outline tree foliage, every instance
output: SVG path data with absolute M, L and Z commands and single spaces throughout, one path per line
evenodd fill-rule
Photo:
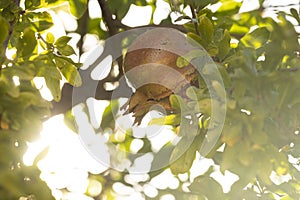
M 144 6 L 150 5 L 152 9 L 152 17 L 147 27 L 172 27 L 184 32 L 188 38 L 197 42 L 205 49 L 221 73 L 226 92 L 226 99 L 220 99 L 218 93 L 220 85 L 216 82 L 211 86 L 216 95 L 209 95 L 210 90 L 204 82 L 203 78 L 199 76 L 200 88 L 188 88 L 184 104 L 181 96 L 170 95 L 170 102 L 174 109 L 191 110 L 196 117 L 198 130 L 192 141 L 189 135 L 189 126 L 179 127 L 181 120 L 185 119 L 180 112 L 153 119 L 148 127 L 156 125 L 169 127 L 180 140 L 176 145 L 169 141 L 159 150 L 155 152 L 149 138 L 137 138 L 134 133 L 134 129 L 129 129 L 120 140 L 120 132 L 115 126 L 115 118 L 113 114 L 119 110 L 119 99 L 112 100 L 103 113 L 101 126 L 96 132 L 111 130 L 110 142 L 127 153 L 120 155 L 111 149 L 111 166 L 119 162 L 121 157 L 133 166 L 135 160 L 139 159 L 139 153 L 150 153 L 153 157 L 150 170 L 146 173 L 148 178 L 133 184 L 125 178 L 131 175 L 128 169 L 121 170 L 109 169 L 103 174 L 90 174 L 90 178 L 99 181 L 102 185 L 102 192 L 94 199 L 115 198 L 119 193 L 112 188 L 116 182 L 132 188 L 146 185 L 163 172 L 170 170 L 179 183 L 176 189 L 158 189 L 158 194 L 154 197 L 149 196 L 142 189 L 141 194 L 145 199 L 159 198 L 169 193 L 179 199 L 300 199 L 300 175 L 299 171 L 300 155 L 300 124 L 299 37 L 296 27 L 300 25 L 299 10 L 291 9 L 287 12 L 276 11 L 276 19 L 265 16 L 266 6 L 265 1 L 259 0 L 259 8 L 246 12 L 239 12 L 243 2 L 231 0 L 169 1 L 170 11 L 167 17 L 158 24 L 154 24 L 153 16 L 157 8 L 156 1 L 134 0 L 129 1 L 121 0 L 98 0 L 103 17 L 91 19 L 88 14 L 88 0 L 75 1 L 57 0 L 25 0 L 22 6 L 19 1 L 1 0 L 0 5 L 0 65 L 0 141 L 1 149 L 0 164 L 0 197 L 6 199 L 17 199 L 22 196 L 28 199 L 51 199 L 51 194 L 45 183 L 40 180 L 36 165 L 29 167 L 23 164 L 22 157 L 27 148 L 27 143 L 37 139 L 43 122 L 54 113 L 63 112 L 71 108 L 70 91 L 73 86 L 81 86 L 80 70 L 81 64 L 69 57 L 76 54 L 80 56 L 83 52 L 84 35 L 95 34 L 100 40 L 104 40 L 115 34 L 133 28 L 121 23 L 131 5 Z M 190 175 L 190 170 L 197 154 L 202 153 L 201 146 L 207 135 L 212 113 L 211 108 L 213 104 L 226 110 L 226 118 L 222 133 L 215 147 L 205 156 L 213 161 L 214 167 L 194 179 L 180 180 L 180 174 Z M 78 25 L 76 32 L 81 36 L 76 50 L 69 43 L 71 37 L 66 35 L 56 39 L 49 29 L 54 25 L 49 11 L 58 10 L 66 4 L 71 14 L 76 18 Z M 224 193 L 220 184 L 211 175 L 219 169 L 222 174 L 228 171 L 240 177 L 232 186 L 228 193 Z M 42 98 L 34 82 L 34 77 L 43 77 L 56 102 L 49 102 Z M 123 72 L 119 61 L 119 75 L 109 74 L 101 83 L 118 81 Z M 111 99 L 111 92 L 101 86 L 97 99 Z M 132 152 L 131 147 L 134 140 L 142 140 L 143 146 L 136 152 Z M 65 119 L 74 130 L 73 117 L 68 112 Z M 291 177 L 287 181 L 275 182 L 272 176 L 280 177 L 287 176 Z M 201 68 L 203 75 L 210 69 L 208 65 Z M 171 18 L 172 13 L 177 13 L 179 17 L 175 20 Z M 63 79 L 67 81 L 61 91 L 60 84 Z M 183 60 L 178 59 L 178 67 L 184 64 Z M 156 169 L 163 163 L 167 164 L 163 169 Z M 202 56 L 194 53 L 191 60 Z M 216 11 L 211 5 L 218 5 Z M 100 26 L 103 22 L 107 27 Z

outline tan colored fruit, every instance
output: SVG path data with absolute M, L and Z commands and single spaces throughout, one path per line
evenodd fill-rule
M 146 32 L 139 36 L 129 47 L 124 59 L 123 68 L 126 77 L 136 90 L 136 92 L 130 97 L 128 112 L 134 112 L 135 123 L 140 123 L 142 119 L 152 106 L 158 104 L 168 112 L 173 111 L 169 101 L 169 96 L 174 93 L 177 94 L 185 94 L 183 93 L 187 86 L 192 85 L 196 85 L 198 74 L 196 70 L 191 64 L 180 69 L 176 64 L 178 58 L 185 55 L 196 48 L 190 44 L 182 33 L 174 29 L 166 28 L 157 28 Z

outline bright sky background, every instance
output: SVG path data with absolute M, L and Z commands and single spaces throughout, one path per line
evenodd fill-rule
M 88 179 L 88 171 L 94 174 L 98 174 L 106 170 L 108 167 L 96 161 L 84 148 L 78 136 L 64 125 L 62 115 L 58 115 L 50 119 L 44 123 L 43 131 L 41 133 L 41 138 L 36 142 L 29 144 L 28 152 L 24 156 L 24 163 L 31 166 L 36 155 L 42 150 L 49 146 L 49 151 L 46 157 L 38 163 L 38 167 L 42 170 L 41 178 L 46 181 L 49 187 L 53 189 L 53 194 L 57 199 L 80 200 L 93 200 L 82 193 L 88 190 L 89 195 L 96 196 L 101 192 L 102 188 L 101 184 L 97 181 Z M 138 191 L 144 190 L 146 194 L 153 198 L 157 193 L 156 188 L 163 189 L 170 188 L 174 189 L 178 187 L 178 182 L 168 169 L 160 176 L 153 179 L 143 188 L 135 187 L 134 189 L 126 187 L 121 184 L 116 184 L 115 187 L 121 195 L 127 195 L 119 199 L 134 199 L 136 200 L 143 199 Z M 151 6 L 139 7 L 132 5 L 128 13 L 122 21 L 125 25 L 132 26 L 145 25 L 150 22 L 151 14 Z M 75 30 L 77 26 L 76 22 L 71 15 L 63 11 L 57 13 L 51 12 L 53 17 L 55 26 L 49 31 L 55 33 L 57 38 L 65 34 L 64 29 L 71 30 Z M 198 154 L 191 171 L 191 180 L 197 176 L 205 172 L 213 162 L 207 159 L 201 159 Z M 237 180 L 237 176 L 227 172 L 223 175 L 219 172 L 214 172 L 211 176 L 221 183 L 225 192 L 229 190 L 231 184 Z M 154 15 L 154 23 L 158 24 L 164 18 L 168 15 L 170 8 L 168 4 L 162 0 L 157 0 L 157 9 Z M 89 5 L 91 12 L 89 16 L 93 18 L 100 17 L 101 10 L 96 0 L 90 0 Z M 51 95 L 49 91 L 42 80 L 37 78 L 36 82 L 41 91 L 42 96 L 48 100 L 52 99 Z M 90 35 L 86 39 L 85 48 L 90 50 L 101 44 L 95 36 Z M 163 138 L 157 138 L 153 143 L 158 149 L 164 144 L 157 141 L 165 142 L 172 137 L 172 133 L 165 133 Z M 246 0 L 242 10 L 248 12 L 249 8 L 258 6 L 258 1 L 254 0 Z M 107 102 L 92 100 L 97 108 L 99 116 Z M 145 179 L 145 175 L 136 175 L 131 177 L 133 182 Z M 71 45 L 75 46 L 79 38 L 77 34 L 72 34 Z M 270 4 L 275 5 L 282 5 L 283 1 L 279 0 L 269 0 Z M 65 195 L 58 189 L 67 187 L 71 192 Z M 187 173 L 180 176 L 180 180 L 187 180 Z M 299 0 L 284 1 L 284 2 L 298 4 Z M 82 56 L 81 61 L 83 62 L 87 58 L 87 54 Z M 274 177 L 278 182 L 282 181 L 280 177 Z M 165 199 L 173 199 L 173 196 L 166 196 Z M 98 124 L 100 119 L 94 119 Z M 73 56 L 74 61 L 79 57 Z M 173 14 L 174 20 L 177 15 Z

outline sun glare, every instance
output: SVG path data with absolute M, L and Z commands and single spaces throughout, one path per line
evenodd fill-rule
M 27 165 L 32 165 L 37 155 L 42 151 L 46 149 L 47 156 L 38 162 L 38 167 L 42 170 L 41 178 L 46 181 L 50 188 L 55 191 L 55 190 L 65 188 L 74 193 L 79 193 L 83 194 L 87 189 L 90 184 L 88 178 L 88 172 L 95 174 L 98 174 L 108 169 L 95 160 L 86 150 L 82 144 L 78 135 L 73 132 L 64 124 L 62 114 L 57 116 L 53 117 L 44 123 L 42 132 L 41 133 L 41 139 L 33 143 L 29 144 L 29 148 L 27 152 L 24 156 L 24 163 Z M 56 196 L 57 199 L 63 198 L 60 196 Z M 55 194 L 59 194 L 58 190 Z

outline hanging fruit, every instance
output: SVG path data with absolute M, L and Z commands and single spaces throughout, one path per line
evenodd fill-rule
M 197 79 L 198 73 L 194 66 L 188 63 L 184 66 L 177 66 L 177 60 L 187 54 L 191 51 L 196 49 L 196 47 L 190 44 L 184 34 L 175 29 L 167 28 L 155 28 L 144 33 L 135 39 L 128 49 L 124 59 L 123 68 L 126 77 L 136 90 L 129 100 L 127 113 L 133 113 L 135 118 L 135 123 L 140 124 L 141 120 L 154 105 L 158 105 L 163 108 L 166 112 L 172 112 L 175 110 L 170 106 L 169 96 L 172 94 L 185 95 L 186 88 L 192 85 L 196 86 L 198 82 Z

